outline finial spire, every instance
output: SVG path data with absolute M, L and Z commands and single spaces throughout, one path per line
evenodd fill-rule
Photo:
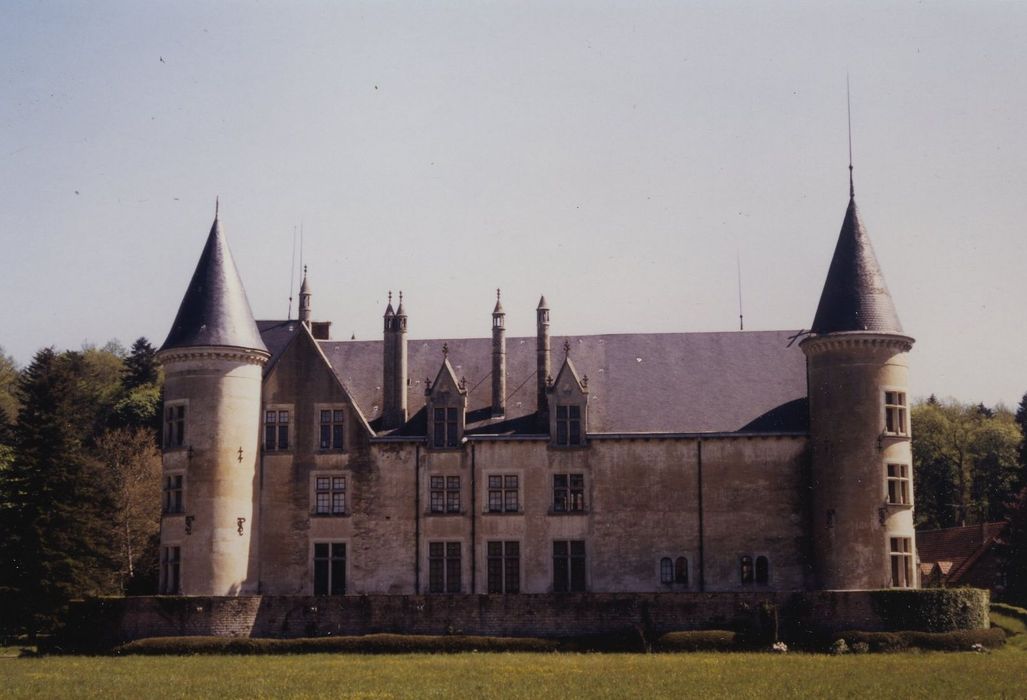
M 444 356 L 444 358 L 448 358 L 449 349 L 448 346 L 448 342 L 444 342 L 442 349 L 442 352 Z
M 215 215 L 215 219 L 217 219 L 219 215 L 219 195 L 216 195 Z
M 308 277 L 307 276 L 308 267 L 305 263 L 303 267 L 304 278 Z
M 500 288 L 497 288 L 496 291 L 497 302 L 501 301 L 500 300 L 501 293 Z
M 851 100 L 849 84 L 849 76 L 847 72 L 846 80 L 847 96 L 848 139 L 849 153 L 849 163 L 850 195 L 850 199 L 854 199 L 853 163 L 852 150 L 851 106 Z
M 388 304 L 392 305 L 391 304 L 392 300 L 392 292 L 390 289 L 388 292 Z
M 569 341 L 570 340 L 565 340 L 563 346 L 563 350 L 564 348 L 565 355 L 569 355 L 569 352 L 571 347 Z
M 403 292 L 401 289 L 398 294 L 399 298 L 399 302 L 401 306 L 403 302 Z

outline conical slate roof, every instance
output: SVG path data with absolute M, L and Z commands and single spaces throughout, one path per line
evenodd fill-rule
M 203 251 L 183 299 L 171 330 L 161 350 L 184 347 L 207 346 L 229 346 L 263 351 L 267 350 L 260 336 L 244 289 L 219 221 L 216 215 Z
M 854 198 L 850 199 L 811 331 L 816 334 L 856 331 L 865 331 L 902 334 L 903 330 L 867 233 L 861 221 Z

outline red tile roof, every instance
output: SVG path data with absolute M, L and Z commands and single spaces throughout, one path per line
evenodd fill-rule
M 968 526 L 920 531 L 916 533 L 917 550 L 921 563 L 938 563 L 943 575 L 943 582 L 947 584 L 958 583 L 962 575 L 972 567 L 973 563 L 993 545 L 1008 525 L 1005 521 Z

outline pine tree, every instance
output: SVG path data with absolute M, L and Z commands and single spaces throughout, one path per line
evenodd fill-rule
M 1018 448 L 1018 458 L 1021 469 L 1021 486 L 1027 487 L 1027 392 L 1022 397 L 1015 414 L 1015 419 L 1021 431 L 1021 439 Z
M 21 407 L 15 429 L 15 458 L 0 482 L 3 528 L 0 534 L 0 559 L 6 563 L 0 574 L 0 614 L 32 635 L 52 628 L 68 600 L 76 596 L 114 592 L 116 563 L 111 546 L 109 519 L 112 507 L 110 492 L 101 464 L 89 453 L 88 444 L 98 411 L 94 397 L 88 393 L 90 368 L 82 353 L 56 354 L 51 348 L 39 351 L 20 379 L 18 390 Z
M 124 386 L 129 389 L 158 382 L 159 368 L 156 358 L 156 351 L 145 337 L 140 337 L 133 344 L 129 356 L 125 359 L 124 378 Z

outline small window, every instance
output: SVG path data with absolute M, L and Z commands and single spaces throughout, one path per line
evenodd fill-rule
M 487 591 L 491 594 L 508 594 L 519 593 L 519 572 L 520 568 L 519 543 L 515 541 L 488 541 L 487 546 Z
M 904 392 L 892 391 L 885 391 L 885 429 L 886 433 L 897 435 L 908 435 L 908 425 L 906 395 Z
M 890 548 L 892 587 L 903 588 L 909 588 L 914 586 L 912 552 L 912 545 L 911 538 L 890 538 Z
M 185 422 L 185 415 L 186 409 L 185 405 L 175 405 L 167 406 L 165 410 L 165 438 L 164 443 L 165 449 L 177 448 L 184 446 Z
M 344 424 L 344 411 L 339 409 L 327 409 L 320 411 L 320 433 L 319 446 L 321 450 L 343 450 Z
M 323 542 L 314 544 L 314 595 L 343 595 L 346 591 L 346 544 L 341 542 Z
M 460 476 L 430 476 L 430 513 L 461 513 Z
M 751 556 L 742 556 L 740 560 L 740 579 L 742 584 L 752 584 L 754 580 L 753 562 Z
M 905 464 L 887 464 L 887 478 L 888 504 L 905 505 L 911 505 L 910 491 L 909 466 Z
M 573 512 L 584 512 L 585 508 L 584 493 L 584 474 L 556 474 L 553 478 L 553 511 L 558 513 Z
M 461 544 L 457 542 L 429 542 L 429 593 L 461 593 Z
M 433 443 L 436 448 L 454 448 L 459 446 L 458 423 L 458 409 L 454 407 L 439 407 L 434 409 L 433 415 L 434 419 L 434 438 Z
M 275 450 L 287 450 L 289 446 L 289 411 L 285 410 L 267 410 L 265 413 L 265 449 L 270 451 Z
M 563 446 L 573 446 L 582 444 L 581 415 L 581 407 L 577 405 L 556 405 L 556 444 Z
M 167 546 L 162 548 L 161 557 L 161 592 L 170 595 L 176 595 L 180 593 L 180 574 L 181 552 L 179 546 Z
M 320 515 L 338 516 L 346 514 L 346 478 L 342 476 L 315 476 L 315 514 Z
M 488 512 L 492 513 L 513 512 L 519 512 L 519 479 L 517 475 L 488 475 Z
M 184 512 L 183 495 L 183 475 L 179 474 L 165 476 L 164 487 L 164 513 L 168 515 L 176 514 L 180 514 Z
M 688 562 L 686 557 L 679 557 L 675 560 L 674 571 L 674 583 L 686 585 L 688 584 Z
M 758 585 L 766 585 L 769 581 L 769 559 L 765 556 L 757 556 L 755 560 L 755 583 Z
M 674 581 L 674 564 L 670 557 L 663 557 L 660 562 L 660 582 L 664 584 L 672 584 Z

